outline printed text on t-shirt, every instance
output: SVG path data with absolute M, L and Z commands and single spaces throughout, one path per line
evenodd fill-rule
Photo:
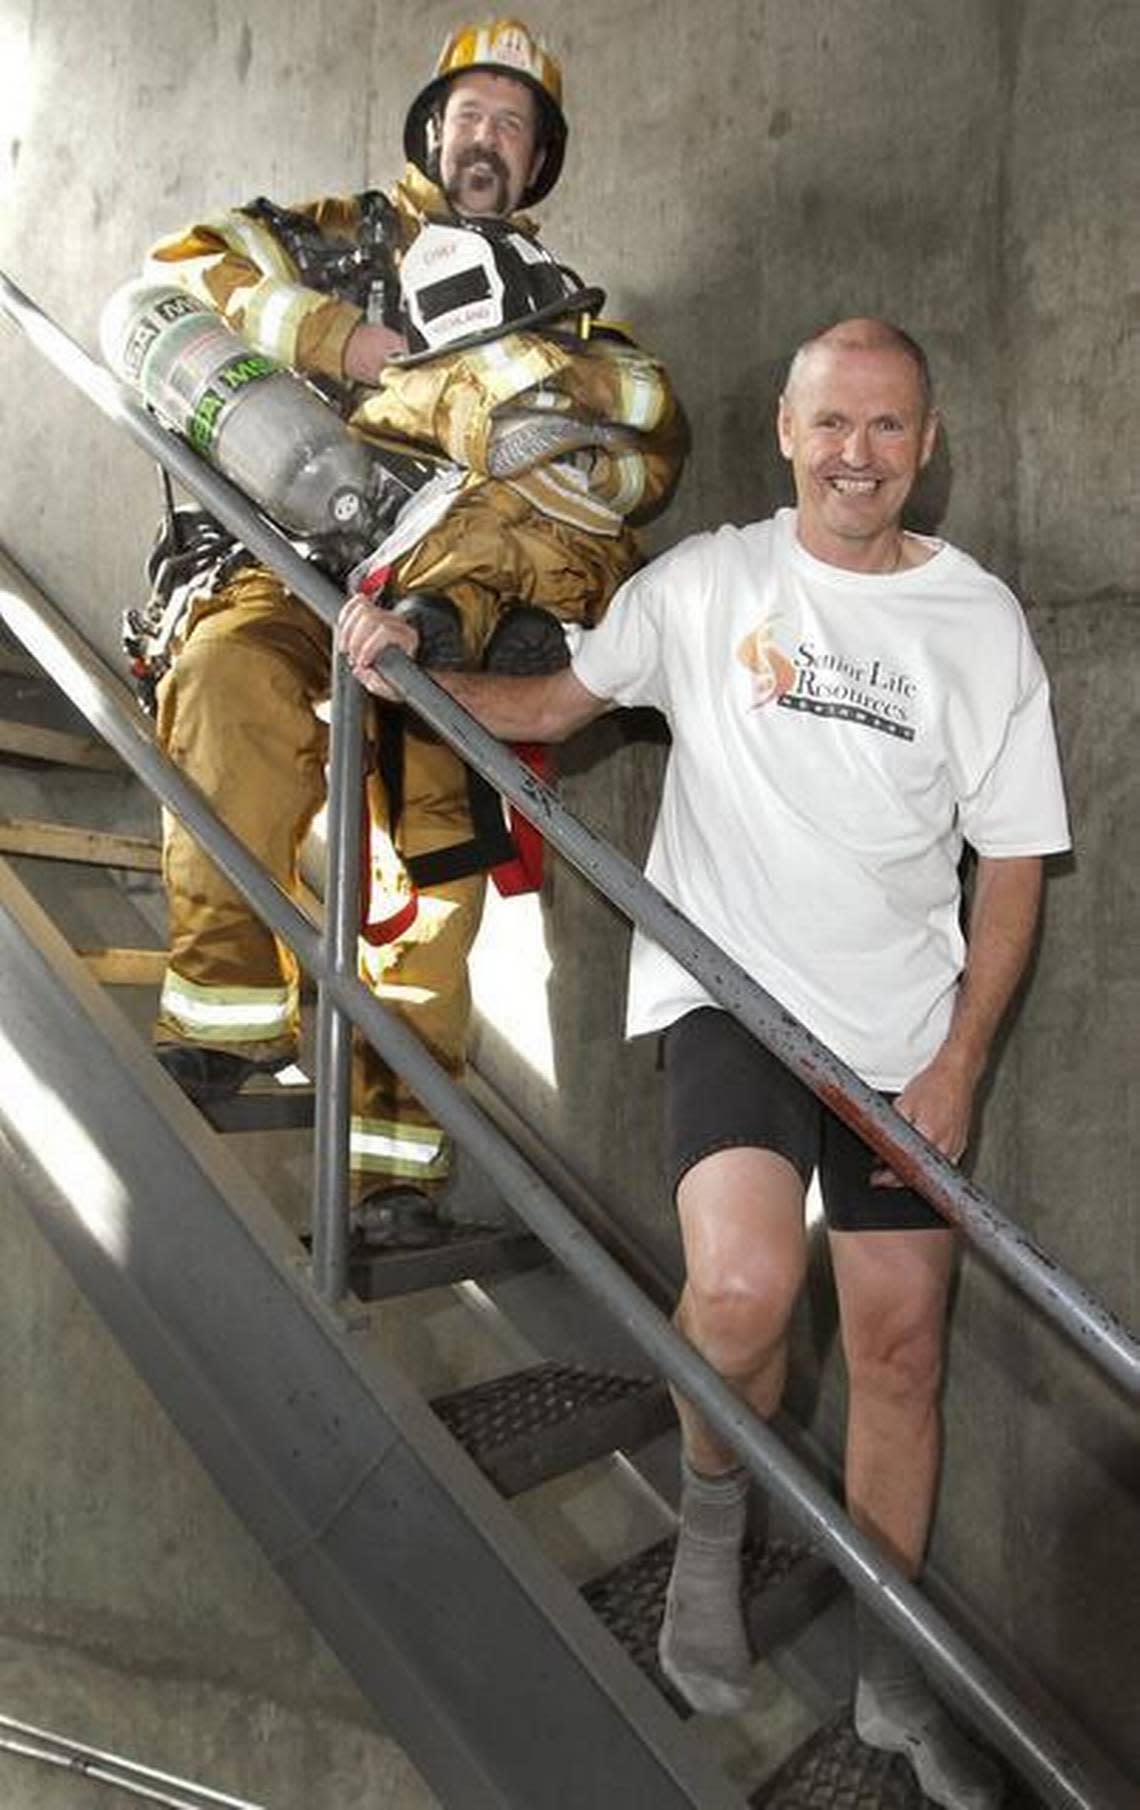
M 918 690 L 917 680 L 879 655 L 862 656 L 822 647 L 809 636 L 802 637 L 790 659 L 775 644 L 770 620 L 765 619 L 737 650 L 737 658 L 753 673 L 753 708 L 774 702 L 779 708 L 850 721 L 908 741 L 915 740 Z

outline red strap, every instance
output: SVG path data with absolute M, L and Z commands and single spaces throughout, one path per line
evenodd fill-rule
M 416 917 L 418 909 L 418 896 L 413 889 L 402 907 L 386 919 L 375 920 L 365 917 L 360 930 L 361 938 L 371 946 L 378 947 L 397 940 L 411 925 Z
M 538 891 L 542 882 L 544 844 L 540 831 L 511 805 L 508 810 L 509 831 L 516 851 L 514 858 L 499 864 L 491 870 L 491 878 L 501 896 L 508 897 Z M 541 781 L 548 783 L 552 780 L 554 763 L 547 744 L 522 743 L 511 745 L 514 753 Z
M 360 937 L 371 946 L 378 947 L 397 940 L 414 922 L 418 909 L 418 894 L 414 886 L 395 912 L 384 918 L 375 919 L 371 916 L 372 888 L 372 874 L 370 841 L 372 825 L 366 794 L 362 802 L 362 819 L 360 846 Z
M 392 566 L 382 564 L 366 572 L 358 582 L 357 593 L 367 598 L 371 598 L 386 585 L 392 571 Z

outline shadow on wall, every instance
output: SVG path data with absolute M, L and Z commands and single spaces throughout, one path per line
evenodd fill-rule
M 1074 1347 L 985 1264 L 966 1264 L 955 1319 L 947 1404 L 947 1458 L 932 1557 L 936 1573 L 984 1648 L 995 1642 L 1002 1662 L 1038 1681 L 1075 1719 L 1104 1760 L 1134 1778 L 1140 1771 L 1140 1727 L 1135 1716 L 1135 1680 L 1140 1674 L 1140 1621 L 1134 1611 L 1140 1472 L 1132 1407 Z M 979 1445 L 1004 1453 L 1003 1466 L 977 1463 Z M 1105 1803 L 1130 1800 L 1107 1795 Z
M 904 513 L 904 526 L 920 534 L 936 536 L 949 508 L 954 477 L 952 452 L 946 427 L 941 425 L 930 461 L 919 476 Z
M 1055 1631 L 1051 1645 L 1061 1664 L 1054 1686 L 1080 1721 L 1099 1735 L 1106 1751 L 1128 1777 L 1140 1778 L 1140 1723 L 1136 1715 L 1135 1683 L 1140 1676 L 1140 1618 L 1136 1613 L 1136 1556 L 1140 1519 L 1140 1455 L 1125 1406 L 1100 1391 L 1096 1400 L 1069 1401 L 1065 1427 L 1078 1449 L 1078 1461 L 1057 1464 L 1053 1519 L 1038 1532 L 1052 1544 L 1055 1557 L 1039 1583 L 1050 1599 L 1046 1609 Z M 1036 1397 L 1034 1418 L 1045 1423 L 1050 1444 L 1057 1438 L 1052 1426 L 1061 1402 L 1047 1389 Z M 1072 1659 L 1079 1653 L 1079 1684 L 1074 1680 Z

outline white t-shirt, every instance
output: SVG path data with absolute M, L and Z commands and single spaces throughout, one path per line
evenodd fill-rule
M 674 739 L 646 873 L 657 887 L 872 1086 L 896 1090 L 931 1059 L 946 1034 L 963 957 L 957 870 L 964 838 L 983 856 L 1015 856 L 1063 851 L 1069 839 L 1045 674 L 1015 597 L 963 552 L 940 542 L 926 564 L 887 575 L 855 574 L 816 560 L 796 540 L 794 510 L 768 521 L 693 537 L 628 581 L 574 657 L 574 673 L 594 695 L 628 705 L 655 705 L 668 720 Z M 709 999 L 697 980 L 638 932 L 631 957 L 628 1034 L 660 1029 Z

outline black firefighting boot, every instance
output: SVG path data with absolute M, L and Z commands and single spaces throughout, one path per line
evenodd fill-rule
M 469 664 L 464 647 L 461 617 L 456 605 L 442 593 L 426 592 L 409 592 L 392 607 L 392 613 L 411 623 L 419 634 L 418 664 L 427 669 L 441 671 L 460 670 Z
M 529 604 L 519 604 L 506 609 L 499 618 L 484 650 L 483 667 L 489 672 L 532 677 L 552 674 L 569 665 L 570 654 L 562 624 L 550 611 Z
M 168 1043 L 157 1047 L 155 1053 L 160 1064 L 188 1097 L 198 1106 L 234 1097 L 254 1074 L 275 1074 L 295 1059 L 291 1054 L 272 1059 L 255 1060 L 231 1051 L 188 1044 Z
M 350 1228 L 358 1243 L 369 1249 L 394 1250 L 423 1249 L 444 1241 L 447 1235 L 447 1224 L 434 1197 L 411 1185 L 386 1183 L 369 1191 L 350 1210 Z

